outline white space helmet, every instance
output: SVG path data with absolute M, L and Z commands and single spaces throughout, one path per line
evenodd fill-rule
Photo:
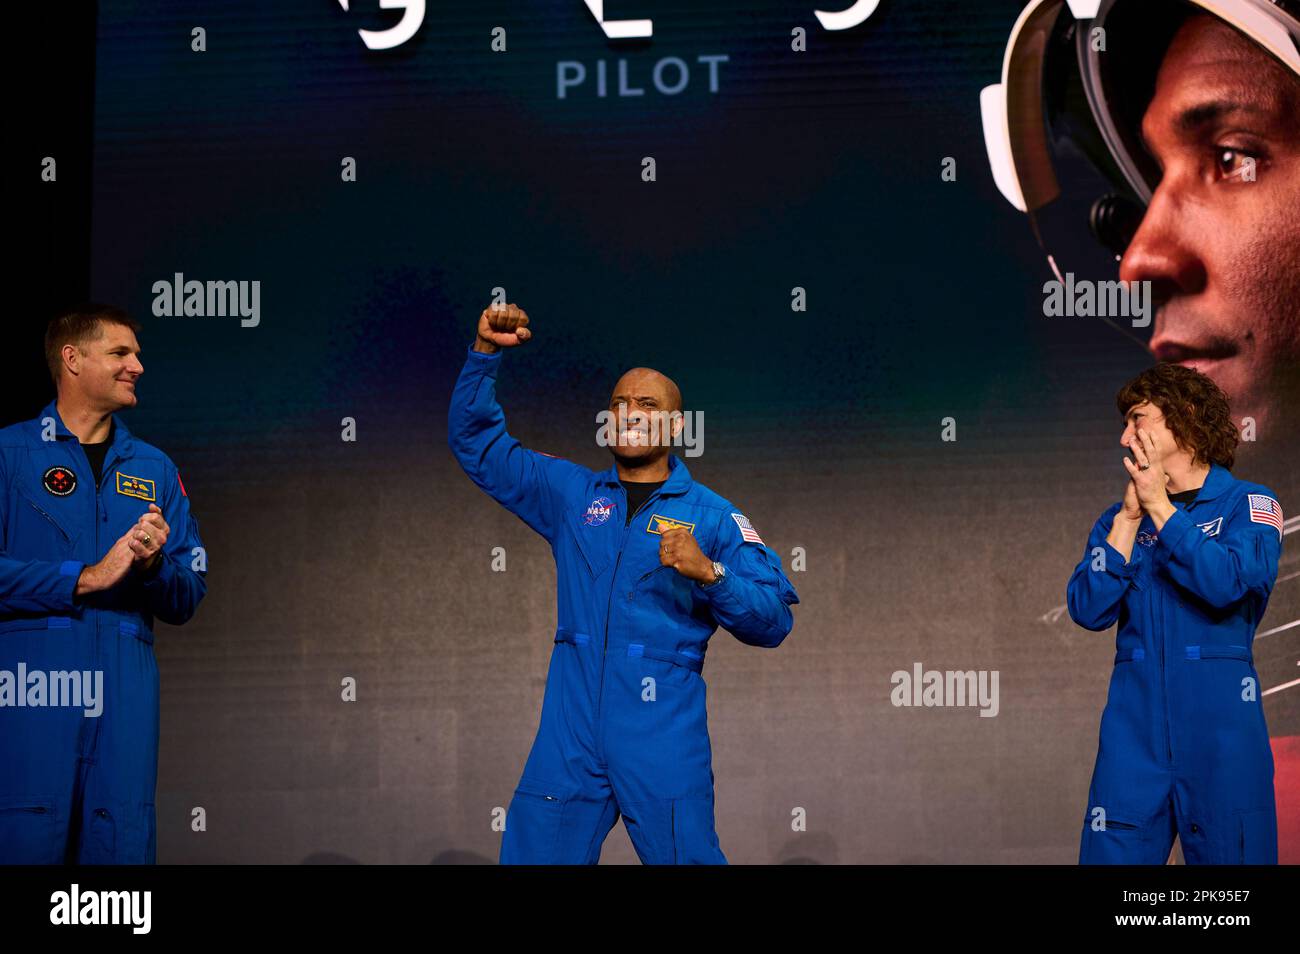
M 1094 279 L 1115 278 L 1116 262 L 1130 241 L 1159 181 L 1159 169 L 1142 147 L 1138 134 L 1143 113 L 1153 94 L 1158 68 L 1176 31 L 1191 14 L 1209 13 L 1239 31 L 1293 72 L 1300 76 L 1300 0 L 1031 0 L 1015 24 L 1005 52 L 1001 82 L 981 91 L 981 107 L 985 142 L 995 182 L 1007 201 L 1025 213 L 1059 280 L 1067 269 Z

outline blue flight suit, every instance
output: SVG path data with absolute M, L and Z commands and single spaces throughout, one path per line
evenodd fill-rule
M 1068 584 L 1067 603 L 1073 621 L 1098 632 L 1118 621 L 1117 648 L 1081 839 L 1080 864 L 1164 864 L 1177 834 L 1188 864 L 1276 864 L 1277 832 L 1272 759 L 1258 675 L 1252 664 L 1252 642 L 1277 577 L 1281 546 L 1281 509 L 1269 489 L 1236 478 L 1216 463 L 1192 504 L 1174 503 L 1177 510 L 1157 533 L 1150 517 L 1143 518 L 1128 562 L 1105 539 L 1122 504 L 1112 505 L 1095 524 L 1082 559 Z
M 159 729 L 158 673 L 152 644 L 154 617 L 178 625 L 190 619 L 206 590 L 204 559 L 196 560 L 198 527 L 174 464 L 162 451 L 132 436 L 118 415 L 97 488 L 86 454 L 51 402 L 37 419 L 0 429 L 0 703 L 0 863 L 152 863 L 155 859 L 155 794 Z M 157 503 L 170 529 L 158 566 L 149 574 L 133 568 L 119 585 L 77 598 L 73 592 L 82 569 L 99 561 L 152 503 Z M 29 673 L 102 672 L 102 713 L 88 717 L 84 707 L 52 705 L 54 694 L 23 696 L 28 705 L 17 705 L 19 664 Z
M 771 648 L 780 644 L 794 625 L 789 605 L 799 601 L 776 553 L 756 541 L 746 518 L 725 499 L 693 481 L 682 460 L 669 456 L 670 475 L 625 527 L 627 499 L 614 466 L 598 473 L 572 462 L 525 449 L 508 434 L 494 388 L 502 353 L 487 355 L 471 350 L 454 389 L 449 412 L 449 444 L 471 480 L 550 542 L 557 567 L 558 620 L 538 732 L 508 811 L 499 861 L 504 864 L 596 864 L 603 841 L 620 814 L 643 864 L 726 863 L 715 833 L 711 757 L 702 666 L 710 636 L 720 624 L 744 643 Z M 707 589 L 659 562 L 661 529 L 675 522 L 690 528 L 705 555 L 727 568 L 725 578 Z

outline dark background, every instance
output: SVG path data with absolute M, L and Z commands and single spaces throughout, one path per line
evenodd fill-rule
M 368 52 L 355 32 L 394 22 L 376 3 L 121 2 L 45 16 L 42 62 L 62 65 L 29 96 L 22 182 L 45 154 L 59 156 L 59 184 L 24 189 L 18 313 L 3 424 L 34 415 L 51 395 L 39 349 L 44 319 L 85 296 L 126 306 L 144 325 L 140 403 L 127 420 L 180 465 L 210 558 L 209 595 L 189 626 L 158 629 L 163 711 L 158 803 L 159 862 L 494 861 L 499 845 L 491 813 L 507 805 L 536 726 L 554 621 L 554 567 L 546 544 L 469 484 L 446 448 L 446 399 L 494 286 L 530 312 L 536 340 L 505 358 L 499 391 L 513 430 L 528 446 L 604 468 L 593 419 L 622 369 L 647 364 L 671 375 L 706 422 L 704 456 L 686 459 L 695 477 L 741 506 L 789 567 L 792 547 L 807 551 L 794 633 L 773 653 L 742 646 L 720 630 L 707 668 L 720 839 L 732 862 L 1074 862 L 1113 652 L 1112 636 L 1085 632 L 1057 613 L 1092 522 L 1123 488 L 1114 390 L 1150 360 L 1134 343 L 1086 319 L 1044 319 L 1040 285 L 1051 276 L 1025 222 L 994 189 L 980 132 L 978 90 L 995 81 L 1020 1 L 886 0 L 867 23 L 839 35 L 821 30 L 810 2 L 606 3 L 607 18 L 654 17 L 653 40 L 609 43 L 581 2 L 431 4 L 417 37 L 396 51 Z M 189 279 L 262 281 L 261 325 L 242 329 L 237 318 L 154 318 L 151 286 L 179 271 Z M 891 672 L 924 668 L 999 670 L 1001 714 L 891 706 Z M 664 55 L 693 64 L 682 95 L 595 98 L 594 61 L 626 59 L 635 86 Z M 1294 678 L 1294 635 L 1256 646 L 1265 688 Z M 1265 703 L 1274 736 L 1300 734 L 1293 689 Z M 584 61 L 588 85 L 556 99 L 556 61 Z M 605 862 L 636 860 L 620 825 L 606 844 Z M 714 95 L 695 56 L 727 54 Z M 1294 619 L 1295 599 L 1272 608 L 1261 630 Z M 808 30 L 808 53 L 788 50 L 793 26 Z M 339 181 L 342 157 L 357 158 L 358 182 Z M 340 701 L 340 679 L 358 679 L 358 702 Z M 494 26 L 507 29 L 509 53 L 490 52 Z M 790 311 L 792 287 L 807 288 L 808 312 Z M 207 53 L 190 52 L 192 27 L 207 29 Z M 658 182 L 641 182 L 641 157 L 656 158 Z M 207 809 L 208 832 L 189 831 L 194 806 Z M 507 573 L 490 572 L 496 546 L 508 551 Z M 957 182 L 940 180 L 942 158 L 956 158 Z M 357 420 L 357 442 L 340 440 L 342 418 Z M 946 417 L 956 419 L 957 442 L 939 440 Z M 807 810 L 808 831 L 790 830 L 795 808 Z

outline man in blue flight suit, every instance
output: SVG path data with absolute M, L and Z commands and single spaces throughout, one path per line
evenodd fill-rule
M 1269 488 L 1234 478 L 1229 471 L 1239 439 L 1225 395 L 1210 378 L 1191 368 L 1161 363 L 1144 372 L 1118 392 L 1116 404 L 1126 423 L 1121 442 L 1133 455 L 1122 460 L 1129 476 L 1123 501 L 1108 508 L 1095 525 L 1067 588 L 1067 606 L 1074 622 L 1097 632 L 1118 622 L 1117 649 L 1081 839 L 1080 864 L 1163 864 L 1177 835 L 1191 864 L 1264 864 L 1277 862 L 1277 831 L 1272 758 L 1251 646 L 1277 576 L 1282 536 L 1282 509 Z
M 713 779 L 702 667 L 709 637 L 720 624 L 745 644 L 774 648 L 790 633 L 797 596 L 774 554 L 738 508 L 692 479 L 684 463 L 667 449 L 682 427 L 680 392 L 670 380 L 651 369 L 632 369 L 618 381 L 611 399 L 608 438 L 615 465 L 602 472 L 525 449 L 508 432 L 494 391 L 502 350 L 531 339 L 527 314 L 513 305 L 493 305 L 480 316 L 477 337 L 454 389 L 449 412 L 449 444 L 470 479 L 550 542 L 557 564 L 558 620 L 538 732 L 508 811 L 500 858 L 503 864 L 596 864 L 604 839 L 620 815 L 643 864 L 726 863 L 714 828 Z
M 154 617 L 177 626 L 189 620 L 204 594 L 206 565 L 197 527 L 175 465 L 164 453 L 130 434 L 115 412 L 136 405 L 135 386 L 142 372 L 135 322 L 120 309 L 91 304 L 50 322 L 44 345 L 58 395 L 35 420 L 0 429 L 0 767 L 0 863 L 152 863 L 155 858 L 155 797 L 158 739 L 158 672 L 152 646 Z M 72 700 L 66 689 L 79 675 L 82 698 Z M 101 694 L 94 706 L 86 706 L 94 685 Z

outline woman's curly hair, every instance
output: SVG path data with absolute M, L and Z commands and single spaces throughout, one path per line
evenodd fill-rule
M 1235 460 L 1235 451 L 1240 439 L 1237 428 L 1231 417 L 1228 398 L 1212 379 L 1195 369 L 1168 363 L 1157 363 L 1120 388 L 1115 401 L 1122 417 L 1136 405 L 1149 401 L 1162 410 L 1167 425 L 1180 447 L 1192 451 L 1196 463 L 1216 463 L 1231 470 Z

